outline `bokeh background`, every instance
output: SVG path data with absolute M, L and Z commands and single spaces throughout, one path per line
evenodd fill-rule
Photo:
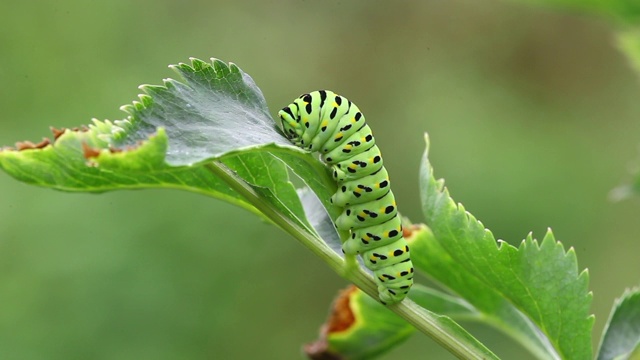
M 70 127 L 88 123 L 91 118 L 118 119 L 125 115 L 117 108 L 135 99 L 141 83 L 159 84 L 163 78 L 177 76 L 166 66 L 195 56 L 235 62 L 256 80 L 274 113 L 302 92 L 325 88 L 342 93 L 360 106 L 374 130 L 394 183 L 394 191 L 404 214 L 416 222 L 422 221 L 418 192 L 418 169 L 424 146 L 422 133 L 428 131 L 432 140 L 431 157 L 438 176 L 446 178 L 451 194 L 500 238 L 517 245 L 531 230 L 540 239 L 549 226 L 565 246 L 576 249 L 580 268 L 589 268 L 593 293 L 594 338 L 598 340 L 614 298 L 640 281 L 639 199 L 613 203 L 606 198 L 611 190 L 629 178 L 629 168 L 637 161 L 640 141 L 640 83 L 613 41 L 613 26 L 601 18 L 500 1 L 259 1 L 58 1 L 52 2 L 0 2 L 0 145 L 49 136 L 48 126 Z M 347 283 L 288 235 L 239 208 L 195 194 L 166 190 L 126 191 L 101 194 L 71 194 L 25 185 L 0 172 L 0 358 L 10 359 L 300 359 L 300 345 L 315 338 L 334 293 Z M 425 336 L 417 334 L 383 359 L 453 358 Z M 494 331 L 471 324 L 468 328 L 504 359 L 528 359 L 521 348 Z

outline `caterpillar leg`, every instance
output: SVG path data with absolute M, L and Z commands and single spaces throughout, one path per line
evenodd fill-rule
M 356 255 L 351 255 L 345 254 L 345 265 L 344 269 L 345 275 L 348 275 L 354 272 L 359 266 Z
M 345 265 L 343 269 L 343 275 L 347 277 L 355 271 L 359 266 L 357 259 L 357 254 L 349 251 L 345 251 L 344 245 L 345 239 L 349 239 L 350 231 L 339 230 L 339 234 L 343 240 L 343 251 L 345 259 Z

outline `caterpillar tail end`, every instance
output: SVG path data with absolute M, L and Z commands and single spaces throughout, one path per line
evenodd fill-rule
M 398 294 L 392 295 L 387 287 L 380 285 L 378 287 L 378 295 L 380 302 L 384 305 L 392 305 L 398 303 L 404 299 L 405 295 L 398 296 Z M 352 273 L 358 269 L 359 265 L 356 255 L 345 255 L 345 265 L 343 269 L 343 276 L 348 278 Z M 393 292 L 393 290 L 390 291 Z
M 386 287 L 382 286 L 378 286 L 378 295 L 379 299 L 382 304 L 387 306 L 399 303 L 400 302 L 407 296 L 404 295 L 399 295 L 401 296 L 391 294 Z

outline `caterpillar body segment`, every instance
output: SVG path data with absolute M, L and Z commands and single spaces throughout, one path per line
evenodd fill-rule
M 392 191 L 389 191 L 376 202 L 377 207 L 370 202 L 352 205 L 347 206 L 340 216 L 336 220 L 336 226 L 340 229 L 349 229 L 352 231 L 355 229 L 366 228 L 386 222 L 397 216 L 397 211 Z
M 378 287 L 380 301 L 385 304 L 397 303 L 405 298 L 413 283 L 413 269 L 406 240 L 403 238 L 401 222 L 387 172 L 383 165 L 382 156 L 371 131 L 358 107 L 347 99 L 330 91 L 322 90 L 303 95 L 279 112 L 283 132 L 290 141 L 297 146 L 312 152 L 319 152 L 323 162 L 329 166 L 339 189 L 330 199 L 333 204 L 343 209 L 342 214 L 335 220 L 338 230 L 349 232 L 349 238 L 343 240 L 343 250 L 347 257 L 359 254 L 368 268 L 373 271 Z
M 334 205 L 341 207 L 348 205 L 358 204 L 372 201 L 371 198 L 379 198 L 386 194 L 389 190 L 388 174 L 384 166 L 381 171 L 356 180 L 348 181 L 343 182 L 338 191 L 332 196 L 331 201 Z

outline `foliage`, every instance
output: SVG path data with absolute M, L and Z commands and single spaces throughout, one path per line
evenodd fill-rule
M 38 144 L 21 143 L 17 149 L 5 148 L 0 153 L 0 167 L 18 180 L 63 191 L 94 192 L 139 188 L 176 188 L 203 194 L 233 203 L 261 216 L 292 235 L 365 293 L 375 297 L 375 286 L 366 270 L 346 271 L 340 253 L 340 239 L 332 224 L 338 213 L 327 201 L 336 188 L 325 167 L 318 159 L 290 144 L 277 131 L 261 92 L 250 77 L 236 66 L 215 60 L 210 64 L 193 58 L 192 63 L 173 66 L 184 81 L 166 80 L 163 86 L 144 86 L 141 100 L 123 108 L 130 116 L 121 121 L 96 121 L 84 129 L 55 130 L 53 139 Z M 540 244 L 529 236 L 519 247 L 497 242 L 485 227 L 451 199 L 441 180 L 436 180 L 429 162 L 428 143 L 422 165 L 420 192 L 429 229 L 423 225 L 407 226 L 413 231 L 408 238 L 416 268 L 436 281 L 449 293 L 417 285 L 408 300 L 387 309 L 365 297 L 367 303 L 360 329 L 349 349 L 365 344 L 361 334 L 377 336 L 386 331 L 384 323 L 394 327 L 410 324 L 431 337 L 460 358 L 498 358 L 451 319 L 476 321 L 496 327 L 515 339 L 539 358 L 584 359 L 591 357 L 590 332 L 593 321 L 588 312 L 591 296 L 587 289 L 588 273 L 579 271 L 573 250 L 566 251 L 549 231 Z M 306 184 L 304 188 L 296 190 L 289 179 L 289 168 Z M 380 353 L 403 339 L 403 335 L 379 348 Z M 380 318 L 374 322 L 366 322 L 372 316 Z

